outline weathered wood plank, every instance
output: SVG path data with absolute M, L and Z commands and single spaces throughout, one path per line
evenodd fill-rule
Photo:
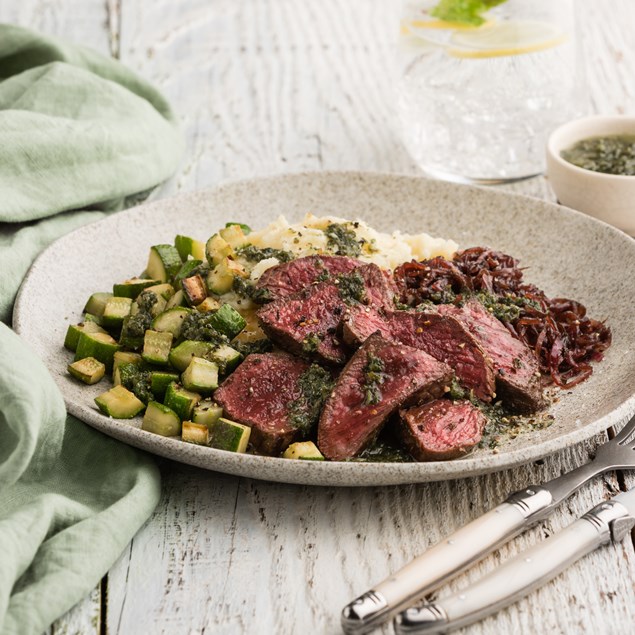
M 15 24 L 39 31 L 45 34 L 59 36 L 76 43 L 88 46 L 108 55 L 112 54 L 114 34 L 109 26 L 112 20 L 112 9 L 116 4 L 116 0 L 31 0 L 16 2 L 10 0 L 0 3 L 0 21 Z

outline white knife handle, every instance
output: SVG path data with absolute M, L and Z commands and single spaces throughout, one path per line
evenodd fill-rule
M 539 517 L 541 513 L 551 505 L 553 499 L 549 491 L 541 487 L 531 487 L 514 494 L 497 507 L 476 519 L 416 558 L 397 572 L 343 608 L 341 622 L 345 633 L 357 635 L 368 632 L 397 612 L 436 588 L 517 534 Z
M 565 529 L 508 561 L 461 592 L 433 603 L 404 611 L 394 620 L 395 632 L 399 635 L 418 633 L 429 635 L 448 632 L 472 623 L 507 606 L 553 578 L 571 564 L 600 546 L 610 541 L 617 522 L 629 519 L 628 526 L 632 527 L 634 521 L 626 507 L 614 500 L 599 505 Z M 625 532 L 625 526 L 621 525 L 619 530 L 622 537 Z

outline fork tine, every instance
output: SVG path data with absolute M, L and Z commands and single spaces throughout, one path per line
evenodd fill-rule
M 614 439 L 615 442 L 622 444 L 626 442 L 631 436 L 635 430 L 635 416 L 627 422 L 619 433 Z

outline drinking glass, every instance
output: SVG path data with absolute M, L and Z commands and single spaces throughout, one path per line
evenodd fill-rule
M 464 0 L 420 0 L 406 2 L 402 7 L 398 52 L 397 105 L 404 143 L 422 170 L 433 176 L 450 180 L 483 184 L 503 183 L 531 177 L 543 172 L 545 165 L 545 144 L 550 131 L 569 119 L 585 114 L 587 107 L 582 51 L 576 33 L 574 0 L 486 0 L 482 4 L 492 7 L 477 16 L 458 15 L 458 20 L 438 18 L 439 13 L 453 18 L 452 7 L 470 5 Z

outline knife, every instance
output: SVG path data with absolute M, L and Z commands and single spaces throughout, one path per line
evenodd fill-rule
M 399 635 L 418 633 L 428 635 L 449 632 L 477 621 L 512 603 L 553 578 L 571 564 L 600 546 L 608 543 L 621 541 L 635 525 L 635 487 L 597 506 L 563 530 L 511 559 L 467 588 L 453 595 L 419 607 L 407 609 L 398 615 L 394 621 L 395 632 Z
M 598 447 L 593 460 L 540 486 L 532 486 L 514 493 L 495 508 L 466 525 L 444 540 L 438 543 L 383 581 L 344 607 L 341 616 L 342 629 L 349 635 L 360 635 L 369 631 L 434 590 L 466 568 L 529 527 L 549 516 L 558 505 L 593 477 L 612 469 L 635 469 L 635 416 L 622 429 L 616 437 Z

